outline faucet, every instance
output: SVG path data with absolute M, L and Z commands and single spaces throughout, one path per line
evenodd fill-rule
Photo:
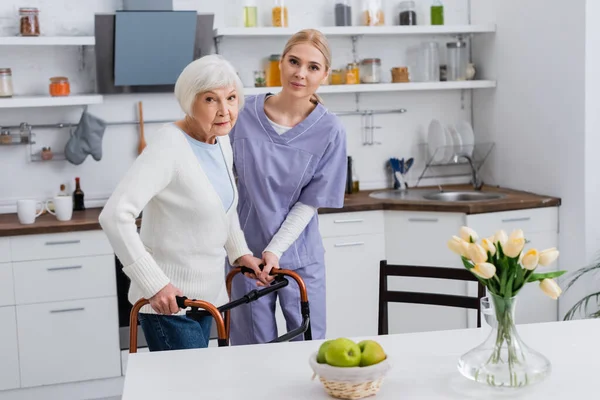
M 471 168 L 471 172 L 472 176 L 471 183 L 473 185 L 473 189 L 477 191 L 481 190 L 483 186 L 484 182 L 480 180 L 476 170 L 475 166 L 471 157 L 467 155 L 461 155 L 457 158 L 459 159 L 463 158 L 466 159 L 469 164 Z

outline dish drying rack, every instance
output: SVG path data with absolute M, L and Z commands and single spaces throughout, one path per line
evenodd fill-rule
M 472 145 L 463 145 L 458 149 L 453 145 L 440 146 L 436 148 L 433 154 L 429 155 L 429 147 L 427 143 L 419 145 L 421 154 L 423 154 L 423 158 L 427 160 L 424 168 L 416 182 L 415 187 L 419 186 L 420 181 L 425 178 L 447 178 L 469 176 L 470 178 L 472 172 L 469 162 L 463 156 L 470 156 L 474 167 L 478 173 L 495 147 L 495 142 L 483 142 Z

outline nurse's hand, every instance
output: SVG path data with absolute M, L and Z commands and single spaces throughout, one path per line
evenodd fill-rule
M 260 273 L 261 275 L 260 265 L 262 264 L 262 260 L 253 256 L 249 254 L 241 257 L 236 261 L 236 264 L 252 269 L 254 272 L 254 274 L 250 274 L 246 273 L 244 275 L 252 279 L 258 279 L 257 284 L 259 286 L 264 286 L 268 283 L 260 280 Z
M 170 315 L 179 312 L 179 307 L 177 304 L 175 297 L 183 295 L 181 291 L 170 283 L 169 283 L 153 296 L 149 300 L 150 305 L 157 314 Z
M 270 283 L 274 278 L 274 276 L 270 275 L 272 268 L 279 268 L 279 257 L 273 253 L 269 251 L 263 252 L 263 257 L 264 267 L 259 278 L 261 281 Z

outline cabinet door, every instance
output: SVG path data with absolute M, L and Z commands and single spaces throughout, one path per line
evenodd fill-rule
M 379 263 L 383 258 L 385 251 L 383 234 L 368 234 L 324 239 L 327 289 L 327 338 L 369 336 L 377 334 L 378 311 Z
M 19 369 L 19 362 L 16 319 L 15 306 L 11 307 L 0 307 L 0 390 L 14 389 L 20 387 Z
M 5 262 L 10 262 L 11 260 L 11 256 L 9 238 L 0 238 L 0 263 Z
M 448 249 L 447 242 L 452 236 L 457 234 L 465 219 L 464 214 L 456 213 L 386 211 L 385 225 L 386 229 L 386 257 L 389 264 L 457 268 L 464 268 L 459 257 Z M 467 328 L 467 309 L 415 304 L 389 303 L 389 334 Z M 467 284 L 460 281 L 414 278 L 389 277 L 388 282 L 388 290 L 463 295 L 467 295 Z
M 12 267 L 10 263 L 0 263 L 0 306 L 13 305 L 15 304 L 14 286 L 13 279 L 13 274 Z
M 121 376 L 120 349 L 118 331 L 117 297 L 108 297 L 95 299 L 17 306 L 18 335 L 22 386 L 27 387 Z

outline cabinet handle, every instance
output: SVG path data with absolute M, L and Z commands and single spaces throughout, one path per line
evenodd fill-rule
M 47 271 L 51 271 L 49 272 L 55 271 L 68 270 L 81 269 L 82 267 L 82 265 L 77 265 L 75 266 L 69 266 L 57 267 L 53 267 L 47 268 Z
M 47 242 L 44 244 L 48 246 L 55 245 L 60 245 L 73 244 L 77 244 L 81 242 L 81 240 L 70 240 L 68 241 L 57 241 Z
M 350 242 L 346 243 L 339 243 L 334 245 L 334 247 L 347 247 L 360 246 L 366 244 L 363 242 Z
M 440 220 L 437 218 L 409 218 L 408 221 L 411 222 L 437 222 Z
M 364 222 L 364 219 L 349 219 L 345 220 L 334 220 L 334 223 L 357 223 Z
M 81 307 L 77 308 L 62 309 L 56 310 L 51 310 L 50 313 L 64 313 L 69 312 L 84 311 L 85 309 L 84 307 Z
M 509 222 L 519 222 L 528 221 L 532 218 L 530 217 L 522 217 L 518 218 L 514 218 L 502 219 L 502 222 L 506 223 Z

